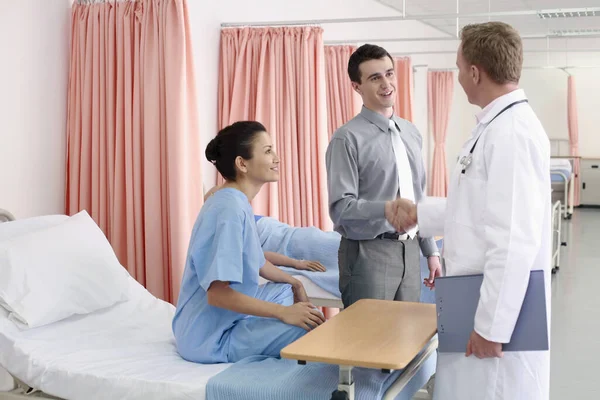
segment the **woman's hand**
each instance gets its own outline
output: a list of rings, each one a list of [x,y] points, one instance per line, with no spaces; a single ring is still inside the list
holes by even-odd
[[[282,309],[281,314],[279,318],[282,322],[302,328],[309,331],[315,328],[325,322],[324,316],[311,303],[305,302],[300,302],[290,306],[286,307]]]
[[[296,260],[293,266],[296,269],[300,270],[304,270],[318,272],[324,272],[327,270],[326,269],[321,263],[317,261],[301,260]]]
[[[302,283],[294,278],[294,282],[292,284],[292,289],[294,296],[294,303],[304,302],[308,304],[309,300],[304,287]]]

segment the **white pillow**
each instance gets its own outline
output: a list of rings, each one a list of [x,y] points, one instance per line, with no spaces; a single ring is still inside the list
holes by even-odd
[[[128,273],[119,263],[113,250],[103,233],[86,211],[82,211],[63,222],[53,226],[0,242],[0,304],[10,312],[9,318],[22,328],[33,328],[49,324],[77,314],[85,314],[111,306],[128,299]]]
[[[5,240],[14,238],[18,236],[57,225],[62,222],[70,218],[66,215],[45,215],[43,216],[39,216],[16,220],[14,221],[0,223],[0,242]]]

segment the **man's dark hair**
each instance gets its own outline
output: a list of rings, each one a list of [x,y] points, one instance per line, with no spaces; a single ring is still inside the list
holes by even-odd
[[[394,64],[394,60],[387,50],[379,46],[370,44],[364,44],[357,49],[350,57],[348,64],[348,74],[352,82],[361,83],[361,75],[359,67],[363,62],[375,59],[381,59],[387,56]]]

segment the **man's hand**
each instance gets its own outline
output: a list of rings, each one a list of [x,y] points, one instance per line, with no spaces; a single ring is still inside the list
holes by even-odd
[[[297,303],[301,302],[308,303],[309,301],[305,289],[303,285],[300,281],[297,280],[296,279],[292,285],[292,290],[294,294],[294,302]]]
[[[386,202],[385,207],[385,217],[394,228],[399,232],[406,232],[417,224],[417,214],[416,205],[412,202],[408,200],[399,198],[395,200]]]
[[[468,342],[466,352],[466,357],[472,356],[472,354],[481,359],[486,358],[503,358],[502,344],[488,341],[482,337],[474,331],[473,331]]]
[[[439,256],[432,256],[428,258],[428,265],[430,273],[429,278],[426,278],[424,281],[425,286],[432,290],[435,286],[435,279],[441,275],[442,269]]]

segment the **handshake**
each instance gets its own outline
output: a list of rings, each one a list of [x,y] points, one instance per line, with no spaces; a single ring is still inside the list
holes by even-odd
[[[417,207],[412,201],[405,199],[399,198],[395,200],[386,202],[385,207],[385,217],[392,226],[399,232],[406,232],[417,225]]]

